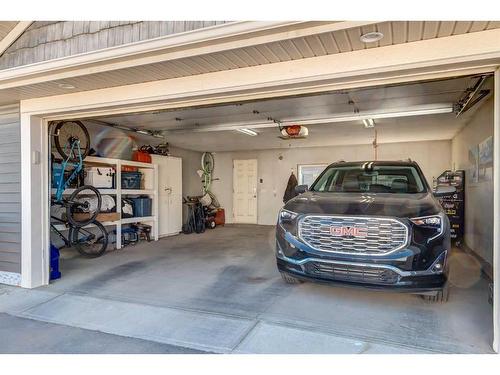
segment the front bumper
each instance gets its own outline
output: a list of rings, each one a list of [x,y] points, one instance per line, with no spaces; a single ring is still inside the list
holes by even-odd
[[[417,293],[439,291],[445,286],[447,278],[446,271],[436,271],[435,265],[441,262],[441,268],[445,270],[446,255],[449,249],[449,239],[445,236],[435,241],[427,247],[423,248],[410,243],[408,247],[386,256],[376,256],[362,255],[358,256],[318,252],[278,225],[276,247],[277,267],[282,272],[288,273],[298,278],[312,281],[341,284],[359,287]]]

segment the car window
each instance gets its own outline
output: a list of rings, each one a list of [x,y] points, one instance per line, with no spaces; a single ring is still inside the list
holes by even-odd
[[[417,169],[412,166],[374,166],[369,171],[359,166],[351,166],[349,167],[329,167],[315,182],[311,188],[312,191],[323,192],[358,192],[387,193],[397,193],[401,194],[410,193],[419,193],[425,191],[425,186],[423,180]]]

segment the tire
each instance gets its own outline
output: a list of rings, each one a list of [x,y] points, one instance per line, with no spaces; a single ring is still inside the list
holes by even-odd
[[[442,290],[438,291],[435,295],[421,295],[422,298],[426,301],[430,303],[445,303],[448,301],[450,292],[448,283],[447,283]]]
[[[210,229],[215,229],[216,227],[216,222],[213,220],[208,220],[207,223],[207,227]]]
[[[108,245],[108,233],[102,224],[98,221],[94,221],[95,228],[71,227],[69,235],[72,247],[73,245],[81,255],[87,258],[96,258],[102,256],[106,250]]]
[[[89,224],[93,222],[96,218],[100,211],[102,203],[101,193],[94,187],[89,185],[85,185],[81,187],[76,189],[70,196],[66,204],[66,215],[68,222],[72,225],[76,227],[81,227]],[[90,216],[87,218],[76,219],[74,215],[76,213],[78,213],[78,207],[74,202],[85,201],[88,209],[89,203],[91,199],[96,199],[96,204],[92,211],[90,212]],[[85,191],[89,191],[90,193],[85,193]]]
[[[303,281],[289,274],[284,272],[280,272],[282,279],[288,284],[299,284],[303,283]]]
[[[56,149],[64,160],[68,159],[74,162],[78,161],[79,158],[74,155],[68,155],[65,149],[71,137],[80,140],[80,148],[82,159],[85,159],[90,150],[90,137],[88,131],[81,121],[62,121],[57,124],[54,131],[55,134],[54,139]]]
[[[201,159],[201,164],[202,170],[206,172],[207,174],[211,174],[213,172],[215,164],[214,158],[212,153],[208,152],[204,152]]]

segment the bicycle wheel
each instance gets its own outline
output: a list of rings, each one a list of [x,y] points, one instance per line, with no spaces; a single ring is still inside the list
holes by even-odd
[[[213,172],[215,163],[214,159],[213,154],[209,152],[205,152],[202,156],[201,161],[201,165],[202,169],[205,173],[210,174]]]
[[[96,218],[101,209],[102,201],[100,192],[94,187],[89,185],[85,185],[75,190],[65,202],[67,218],[69,223],[76,227],[81,227],[92,223]]]
[[[108,233],[102,224],[98,221],[94,221],[92,227],[71,227],[69,235],[72,247],[73,245],[81,255],[88,258],[97,258],[105,253],[108,243]]]
[[[56,149],[64,160],[79,161],[78,154],[70,152],[70,149],[75,140],[80,140],[80,149],[82,160],[88,155],[90,148],[90,137],[88,131],[81,121],[62,121],[56,125],[54,132],[55,133],[54,140]]]

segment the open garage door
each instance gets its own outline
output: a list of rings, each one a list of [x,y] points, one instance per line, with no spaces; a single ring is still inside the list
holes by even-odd
[[[120,218],[118,237],[103,256],[90,261],[79,256],[71,247],[63,252],[61,263],[62,279],[54,282],[53,287],[60,290],[89,293],[92,297],[114,296],[146,304],[150,303],[242,318],[256,329],[237,348],[233,346],[247,326],[239,326],[224,343],[224,350],[247,352],[288,352],[313,350],[320,334],[354,338],[380,351],[417,352],[489,352],[492,338],[493,312],[489,299],[493,275],[493,79],[488,74],[405,84],[362,88],[311,95],[181,109],[126,113],[78,118],[88,130],[95,154],[86,160],[90,167],[114,165],[114,180],[101,193],[114,196],[117,212],[123,214],[118,196],[151,197],[153,207],[161,189],[169,190],[170,186],[147,185],[162,180],[147,171],[149,167],[132,160],[133,148],[150,145],[143,150],[165,150],[167,141],[169,157],[182,159],[182,196],[186,197],[183,221],[187,225],[194,215],[207,227],[204,233],[185,235],[177,229],[160,240],[122,247],[126,242],[122,236],[130,224],[163,222],[159,208],[148,215],[136,215],[132,208],[132,218]],[[428,262],[426,269],[449,266],[450,297],[448,303],[437,303],[409,294],[378,292],[366,289],[368,275],[382,277],[390,285],[390,274],[356,267],[356,256],[336,261],[344,267],[327,267],[323,264],[315,264],[325,275],[318,281],[356,284],[361,290],[307,283],[291,286],[285,282],[296,282],[293,272],[282,280],[276,266],[276,247],[275,226],[284,203],[294,195],[294,181],[310,184],[333,162],[362,171],[358,176],[349,172],[356,188],[339,192],[361,196],[363,201],[346,205],[367,208],[379,204],[376,220],[389,216],[399,224],[437,214],[404,216],[403,210],[413,204],[404,194],[421,194],[425,188],[454,187],[441,201],[444,212],[436,236],[442,236],[448,219],[453,233],[450,247],[442,242],[448,260],[441,262],[437,252],[430,260],[420,253],[406,265],[385,264],[382,268],[398,278],[415,276],[412,263]],[[237,160],[256,160],[257,225],[235,225],[233,162]],[[225,224],[209,230],[212,212],[202,209],[195,215],[194,202],[189,197],[205,198],[210,191],[210,203],[201,205],[215,211],[225,209]],[[122,174],[139,171],[144,181],[131,192],[117,191],[122,184]],[[401,214],[375,199],[404,195],[399,202]],[[414,239],[413,227],[408,226],[401,248],[408,248]],[[211,172],[205,171],[202,155],[208,152],[214,157]],[[161,175],[162,155],[153,155],[145,164],[157,165]],[[322,216],[339,217],[326,205],[320,207]],[[304,237],[290,229],[289,235],[305,243]],[[184,338],[195,347],[200,336]],[[267,341],[266,337],[289,337],[279,342]],[[303,347],[296,348],[298,338],[304,339]],[[314,332],[310,339],[305,338],[306,329]],[[306,253],[298,264],[308,263]],[[365,259],[361,267],[374,265]],[[211,338],[205,345],[216,348]],[[382,161],[396,163],[385,168]],[[329,228],[328,235],[335,236],[336,231]],[[424,242],[434,239],[434,234],[426,237]],[[423,226],[437,224],[432,219]]]

